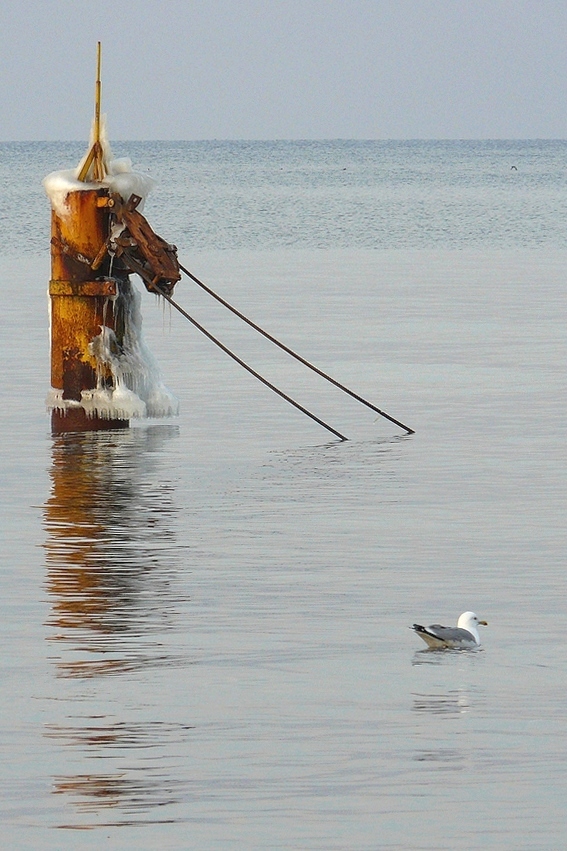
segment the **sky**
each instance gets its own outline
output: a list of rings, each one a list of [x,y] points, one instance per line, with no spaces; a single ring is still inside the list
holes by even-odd
[[[109,137],[115,140],[278,139],[438,139],[567,138],[567,0],[120,0],[2,0],[0,7],[0,141],[87,139],[92,119],[97,40],[102,42],[103,112],[107,114]]]

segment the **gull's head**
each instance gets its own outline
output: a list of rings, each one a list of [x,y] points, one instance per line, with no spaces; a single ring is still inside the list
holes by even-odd
[[[477,625],[482,625],[486,626],[488,625],[487,621],[483,620],[479,620],[478,616],[474,612],[468,611],[460,615],[457,625],[460,628],[470,630],[472,626],[476,630]]]

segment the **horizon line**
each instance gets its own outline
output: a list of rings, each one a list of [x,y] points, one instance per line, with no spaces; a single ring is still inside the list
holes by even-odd
[[[112,143],[137,143],[141,142],[180,143],[186,144],[207,142],[254,143],[293,142],[375,142],[379,143],[398,142],[537,142],[548,141],[552,142],[567,141],[567,137],[554,137],[550,136],[534,137],[475,137],[385,137],[377,138],[336,136],[338,137],[275,137],[271,138],[209,137],[184,139],[180,138],[171,139],[155,138],[120,138],[108,139]],[[0,139],[0,144],[30,143],[49,144],[70,143],[75,144],[89,144],[85,139],[66,139]]]

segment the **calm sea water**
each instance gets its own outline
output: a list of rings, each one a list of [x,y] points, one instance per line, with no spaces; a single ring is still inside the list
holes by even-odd
[[[179,419],[136,423],[129,431],[51,437],[43,402],[48,388],[49,208],[39,183],[46,172],[76,164],[84,145],[25,143],[0,145],[3,194],[0,269],[4,298],[2,342],[2,519],[0,816],[5,847],[17,849],[341,849],[558,849],[566,845],[567,737],[565,623],[566,483],[565,327],[567,316],[567,142],[340,142],[204,143],[116,143],[113,149],[159,180],[144,212],[158,232],[179,246],[181,261],[248,315],[341,381],[417,431],[410,437],[310,374],[238,323],[187,281],[176,288],[178,302],[258,370],[350,438],[341,444],[240,370],[187,323],[143,293],[146,338],[182,408]],[[490,621],[478,653],[430,653],[408,627],[414,622],[452,622],[468,608]]]

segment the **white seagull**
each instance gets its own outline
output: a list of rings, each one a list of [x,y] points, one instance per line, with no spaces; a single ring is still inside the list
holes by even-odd
[[[487,621],[479,619],[475,612],[467,611],[460,615],[456,627],[447,627],[437,624],[426,627],[419,624],[413,624],[412,628],[426,643],[431,649],[442,649],[446,648],[457,649],[470,649],[480,646],[481,642],[477,627],[481,625],[488,626]]]

